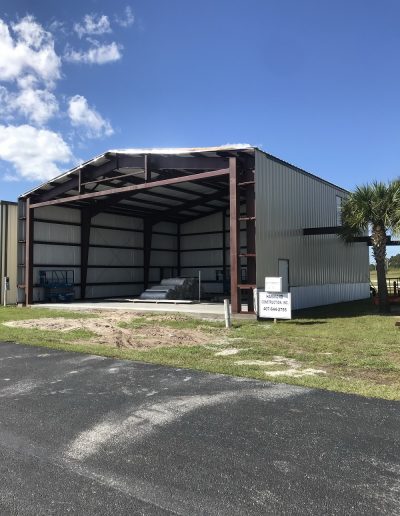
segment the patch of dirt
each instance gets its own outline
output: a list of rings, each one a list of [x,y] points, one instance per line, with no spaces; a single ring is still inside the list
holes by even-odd
[[[216,356],[229,356],[238,354],[241,350],[236,348],[232,348],[228,349],[225,349],[214,354]]]
[[[287,376],[291,377],[298,378],[306,376],[314,376],[318,374],[326,374],[326,371],[312,368],[299,369],[295,368],[290,368],[285,370],[269,371],[265,371],[265,375],[274,377],[279,376]]]
[[[319,374],[326,374],[326,371],[321,369],[307,368],[301,369],[301,363],[293,359],[280,356],[274,356],[271,361],[255,360],[243,360],[234,362],[238,365],[266,367],[280,365],[287,366],[287,369],[275,370],[264,370],[265,374],[272,377],[281,376],[288,376],[296,378],[306,376],[313,376]]]
[[[273,361],[253,360],[240,360],[235,362],[236,365],[253,366],[258,366],[262,367],[267,366],[273,366],[277,364],[278,363]]]
[[[211,336],[199,330],[191,329],[175,329],[157,325],[157,319],[168,320],[181,320],[177,315],[168,315],[157,318],[147,317],[142,318],[140,314],[135,314],[123,312],[114,313],[106,312],[96,312],[97,318],[68,319],[57,317],[28,320],[10,321],[2,324],[12,327],[35,329],[50,331],[65,332],[76,330],[84,330],[94,332],[98,336],[84,342],[95,345],[105,345],[120,348],[126,348],[147,349],[164,346],[191,346],[209,343]],[[139,317],[143,320],[154,323],[136,328],[122,328],[117,325],[121,323],[127,323]]]

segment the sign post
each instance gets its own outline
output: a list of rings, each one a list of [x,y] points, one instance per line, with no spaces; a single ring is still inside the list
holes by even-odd
[[[3,303],[5,307],[7,304],[7,291],[10,290],[9,277],[5,276],[3,279]]]

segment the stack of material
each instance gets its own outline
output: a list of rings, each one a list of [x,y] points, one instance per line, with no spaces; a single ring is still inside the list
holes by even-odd
[[[182,278],[179,277],[175,278],[170,278],[162,280],[160,285],[154,286],[146,290],[140,295],[139,299],[146,300],[194,300],[199,298],[199,289],[198,278]]]

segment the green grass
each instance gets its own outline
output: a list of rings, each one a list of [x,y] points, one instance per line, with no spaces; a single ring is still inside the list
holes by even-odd
[[[400,269],[388,269],[387,274],[387,279],[399,279],[400,277]],[[370,282],[376,284],[377,282],[377,275],[376,270],[372,270],[374,271],[370,271]]]
[[[400,400],[400,330],[393,325],[396,319],[393,315],[382,316],[377,314],[376,308],[368,301],[363,301],[304,311],[291,321],[280,321],[276,324],[251,320],[235,321],[233,328],[227,331],[219,321],[205,321],[189,317],[177,316],[173,318],[155,314],[137,317],[132,314],[132,320],[122,326],[133,330],[153,325],[204,333],[208,338],[208,344],[182,347],[172,346],[144,349],[121,349],[86,343],[87,334],[77,335],[72,332],[60,333],[8,328],[0,325],[0,340],[9,340],[80,352],[87,352],[110,357],[144,361],[172,366],[287,383],[382,398]],[[245,366],[234,363],[239,360],[258,360],[269,361],[276,355],[294,359],[305,368],[324,369],[328,374],[297,378],[282,376],[273,378],[266,375],[265,370],[284,369],[278,365],[273,367]],[[0,321],[44,317],[83,317],[82,313],[40,310],[0,308]],[[235,348],[240,350],[239,354],[227,356],[215,356],[216,352],[227,348]]]

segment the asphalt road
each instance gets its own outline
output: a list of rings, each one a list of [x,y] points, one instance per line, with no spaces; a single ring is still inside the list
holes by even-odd
[[[182,514],[186,515],[343,514],[400,514],[400,403],[377,400],[144,364],[69,353],[0,342],[0,515],[80,514],[87,515]]]

